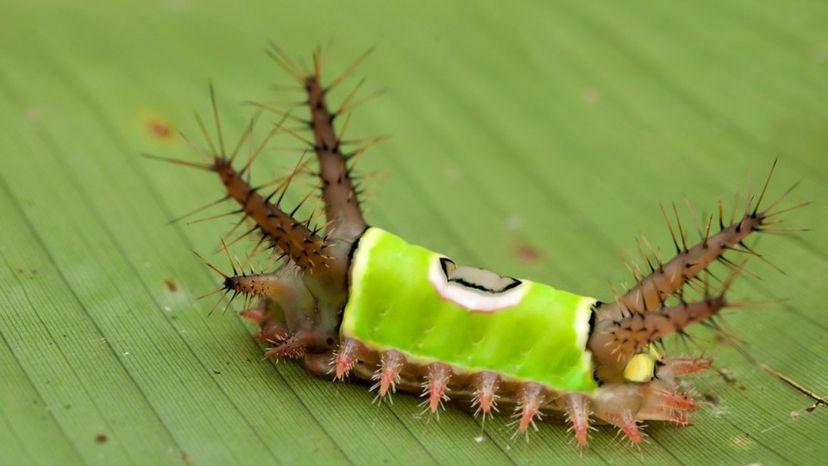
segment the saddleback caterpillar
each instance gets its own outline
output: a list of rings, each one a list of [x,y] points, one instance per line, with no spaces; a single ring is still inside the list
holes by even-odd
[[[224,294],[241,295],[250,306],[240,314],[259,327],[258,337],[267,344],[266,358],[296,360],[313,374],[343,382],[352,379],[364,382],[382,399],[399,390],[424,397],[426,411],[436,414],[446,400],[487,417],[495,412],[514,413],[520,434],[545,414],[561,413],[568,421],[579,445],[585,446],[591,421],[615,426],[634,443],[641,442],[641,421],[689,422],[688,412],[698,408],[694,398],[680,389],[679,379],[708,369],[711,360],[669,356],[660,343],[664,337],[710,321],[732,303],[724,294],[745,263],[724,257],[731,252],[762,258],[744,242],[755,233],[774,232],[777,216],[800,206],[778,208],[790,189],[773,201],[765,202],[770,174],[756,197],[748,194],[745,210],[726,222],[722,207],[701,226],[701,241],[690,246],[676,212],[675,224],[664,215],[676,249],[673,259],[661,261],[645,255],[650,274],[637,274],[633,287],[603,302],[526,279],[518,279],[454,262],[450,258],[408,242],[390,232],[368,224],[360,207],[358,181],[352,171],[354,160],[381,138],[370,139],[348,151],[343,137],[359,84],[334,111],[326,99],[330,90],[344,82],[364,56],[325,86],[321,80],[321,58],[314,53],[313,70],[306,72],[275,47],[269,54],[297,83],[290,88],[304,96],[293,108],[258,102],[260,109],[280,115],[279,121],[243,162],[236,157],[253,129],[253,122],[227,152],[211,88],[217,142],[212,139],[199,119],[207,150],[188,140],[205,161],[172,161],[216,173],[224,188],[222,200],[234,203],[240,220],[259,241],[256,250],[268,250],[281,259],[277,268],[260,273],[234,269],[232,275],[222,273]],[[263,153],[275,135],[284,133],[306,144],[318,161],[317,179],[326,218],[321,227],[296,218],[297,206],[284,206],[283,199],[289,183],[305,166],[301,165],[277,185],[252,186],[249,177],[252,162]],[[709,267],[719,261],[733,272],[713,287],[707,286]],[[305,134],[285,124],[299,122]],[[698,297],[688,299],[684,290],[690,288]]]

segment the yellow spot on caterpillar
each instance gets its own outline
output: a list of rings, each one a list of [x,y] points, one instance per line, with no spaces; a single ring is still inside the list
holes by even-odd
[[[653,377],[655,366],[654,358],[648,353],[638,353],[629,362],[625,368],[624,373],[624,378],[629,381],[634,382],[649,382]]]

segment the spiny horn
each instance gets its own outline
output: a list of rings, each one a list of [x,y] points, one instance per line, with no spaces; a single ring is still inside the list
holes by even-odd
[[[224,157],[217,157],[216,164],[220,175],[229,195],[243,208],[244,215],[252,219],[258,228],[270,241],[273,246],[278,248],[289,258],[304,270],[325,269],[329,258],[325,251],[328,246],[322,238],[314,233],[307,227],[282,210],[278,205],[270,202],[253,189],[237,170],[236,171]]]
[[[319,175],[322,185],[322,193],[327,219],[333,226],[327,236],[332,240],[343,239],[351,242],[367,227],[359,205],[358,195],[351,179],[346,157],[342,152],[340,136],[336,134],[333,123],[338,113],[329,111],[326,100],[326,89],[322,86],[319,75],[315,73],[306,77],[305,82],[308,95],[308,102],[314,139],[314,147],[319,163]]]
[[[629,290],[614,303],[605,306],[601,318],[616,318],[620,311],[648,312],[660,309],[668,298],[677,292],[688,282],[694,279],[716,261],[723,261],[727,266],[727,260],[723,255],[729,251],[752,251],[744,245],[745,238],[754,232],[762,232],[768,218],[780,212],[769,212],[779,200],[774,201],[763,210],[760,205],[764,197],[776,164],[775,160],[755,205],[751,203],[752,195],[748,195],[748,203],[743,218],[725,227],[722,220],[723,214],[719,213],[720,231],[712,236],[709,232],[710,222],[709,220],[701,242],[691,247],[687,247],[685,233],[674,204],[673,209],[676,215],[676,224],[680,241],[676,239],[676,235],[671,222],[664,213],[677,253],[670,261],[658,264],[648,276],[637,280],[636,285]]]
[[[682,333],[689,326],[706,320],[718,314],[720,310],[728,304],[724,297],[710,297],[700,302],[686,303],[664,308],[657,312],[651,312],[646,314],[636,313],[615,321],[608,331],[612,337],[608,345],[611,352],[627,355],[632,354],[645,348],[651,343],[655,342],[672,333]]]

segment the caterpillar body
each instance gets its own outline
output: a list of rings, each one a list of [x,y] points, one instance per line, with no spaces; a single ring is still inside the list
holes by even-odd
[[[712,215],[699,243],[689,247],[679,219],[667,222],[677,254],[666,263],[646,256],[650,275],[639,274],[633,288],[607,302],[563,291],[547,285],[458,264],[447,257],[410,243],[381,228],[369,226],[363,216],[351,161],[379,140],[375,138],[347,153],[342,136],[358,84],[336,111],[328,109],[327,91],[345,81],[363,56],[325,87],[321,82],[321,59],[315,52],[313,71],[305,72],[275,46],[269,54],[298,84],[297,88],[308,97],[300,105],[309,117],[300,117],[281,107],[258,102],[260,108],[282,116],[241,169],[234,163],[243,141],[250,136],[252,122],[233,149],[226,151],[214,95],[211,90],[218,145],[203,131],[209,150],[198,149],[205,162],[163,159],[217,173],[225,188],[224,200],[236,202],[242,220],[252,224],[248,234],[258,232],[260,243],[281,254],[282,263],[274,272],[258,273],[234,272],[223,276],[222,292],[245,296],[253,304],[240,314],[257,325],[269,359],[296,359],[311,373],[338,381],[353,379],[367,383],[381,400],[398,390],[423,396],[425,411],[436,414],[447,400],[482,416],[514,412],[520,434],[548,414],[563,414],[580,446],[586,446],[591,421],[615,426],[634,443],[641,442],[640,422],[653,420],[687,424],[697,402],[679,387],[679,378],[706,370],[712,362],[705,358],[668,357],[660,341],[697,323],[708,323],[731,303],[724,295],[743,266],[724,257],[731,250],[761,257],[744,242],[752,233],[770,230],[776,215],[792,210],[777,207],[791,190],[763,206],[770,175],[757,197],[748,196],[743,216],[726,223],[720,203],[718,211],[718,232],[711,232]],[[269,193],[251,185],[245,175],[274,135],[283,133],[307,143],[319,163],[317,175],[326,217],[324,229],[294,218],[297,210],[282,207],[284,192],[297,171]],[[702,278],[714,262],[721,262],[734,271],[712,291]],[[282,124],[287,120],[301,122],[312,135],[312,140]],[[698,299],[686,299],[686,288],[697,289]],[[344,118],[338,134],[333,127]]]

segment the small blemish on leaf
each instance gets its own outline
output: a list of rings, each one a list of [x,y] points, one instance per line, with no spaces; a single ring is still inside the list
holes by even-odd
[[[174,130],[171,124],[167,121],[161,118],[155,117],[150,117],[145,122],[145,128],[149,135],[159,140],[166,141],[172,140],[175,136]]]
[[[172,280],[171,279],[167,279],[163,281],[166,287],[170,292],[174,292],[177,291],[177,287],[176,283]]]
[[[748,445],[749,441],[747,437],[740,435],[733,437],[732,442],[735,446],[744,448]]]
[[[540,252],[533,244],[522,240],[517,243],[513,249],[513,252],[516,258],[525,263],[532,263],[540,261],[543,258]]]
[[[745,390],[748,388],[744,384],[740,383],[732,374],[730,370],[725,368],[720,368],[717,372],[728,385],[732,385],[741,390]]]
[[[180,450],[181,458],[188,466],[192,466],[194,464],[187,453],[186,452],[182,450],[181,452]]]
[[[106,443],[108,439],[107,435],[103,434],[97,434],[95,438],[95,442],[101,444]]]
[[[31,107],[26,110],[25,116],[28,121],[33,124],[41,123],[42,117],[42,113],[40,109],[36,107]]]

